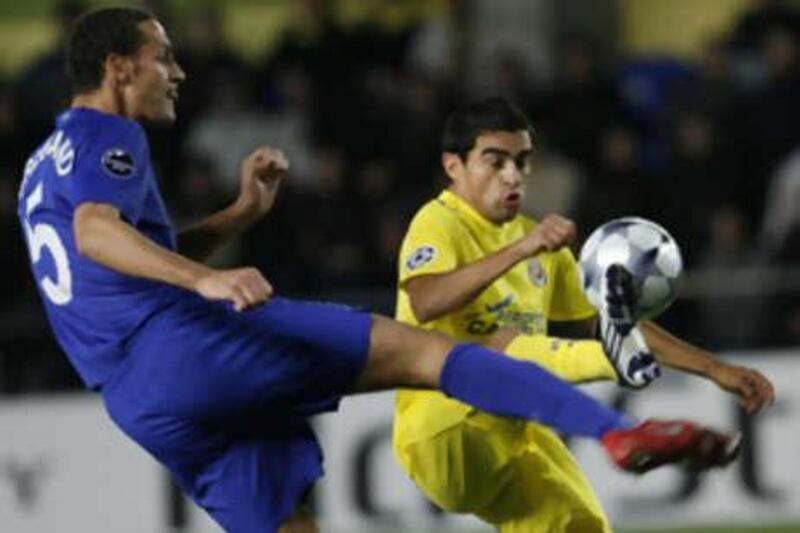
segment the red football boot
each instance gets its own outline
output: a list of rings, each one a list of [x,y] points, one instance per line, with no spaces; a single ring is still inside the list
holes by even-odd
[[[650,419],[630,429],[611,430],[602,437],[603,444],[615,464],[624,470],[637,473],[643,473],[667,463],[683,463],[691,469],[699,471],[714,467],[725,466],[735,459],[740,448],[741,434],[726,434],[683,420],[664,420]]]

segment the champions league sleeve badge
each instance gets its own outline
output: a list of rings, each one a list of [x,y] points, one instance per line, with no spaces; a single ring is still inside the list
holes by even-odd
[[[528,263],[528,275],[532,284],[537,287],[541,287],[547,284],[548,278],[547,274],[541,263],[537,258],[533,258]]]
[[[432,246],[426,245],[420,247],[411,254],[406,261],[406,268],[411,271],[419,268],[431,262],[434,258],[436,254],[436,249]]]
[[[110,176],[117,179],[126,179],[131,177],[135,171],[135,161],[131,154],[125,150],[120,148],[114,148],[108,150],[102,155],[101,162],[104,171]]]

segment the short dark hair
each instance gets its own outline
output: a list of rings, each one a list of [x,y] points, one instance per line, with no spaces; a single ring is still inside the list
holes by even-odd
[[[71,29],[67,46],[67,67],[74,93],[78,94],[98,88],[102,84],[105,60],[109,54],[118,54],[124,56],[134,55],[144,42],[144,36],[137,25],[147,20],[156,19],[153,14],[143,9],[127,7],[116,7],[112,8],[102,8],[88,12],[78,18]]]
[[[510,132],[523,130],[528,131],[531,137],[531,141],[535,143],[536,138],[535,131],[524,113],[515,105],[505,98],[499,97],[493,97],[469,103],[458,108],[449,116],[445,124],[441,146],[443,152],[458,154],[462,160],[466,160],[469,152],[474,148],[477,139],[481,134],[492,131],[499,131]]]

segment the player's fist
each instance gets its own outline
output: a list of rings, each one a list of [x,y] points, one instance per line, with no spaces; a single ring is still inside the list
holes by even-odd
[[[273,288],[257,269],[248,267],[228,270],[212,270],[198,279],[196,285],[196,292],[205,298],[211,300],[217,300],[230,301],[237,311],[243,311],[264,303],[272,296]]]
[[[532,256],[542,252],[549,252],[556,251],[570,244],[575,240],[576,232],[576,228],[574,222],[567,218],[556,214],[549,214],[542,219],[534,229],[516,243],[519,249],[525,257]]]
[[[263,146],[258,148],[242,161],[240,176],[240,193],[237,202],[247,212],[259,217],[264,215],[272,208],[282,180],[289,168],[289,162],[282,151],[268,146]]]

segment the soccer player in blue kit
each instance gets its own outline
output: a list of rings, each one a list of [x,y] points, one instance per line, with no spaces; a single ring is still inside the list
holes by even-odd
[[[269,284],[255,268],[211,269],[200,262],[220,243],[237,234],[270,210],[289,163],[280,151],[262,146],[243,161],[239,197],[228,207],[176,235],[169,220],[152,169],[148,145],[139,120],[173,122],[179,83],[186,77],[173,56],[171,44],[161,24],[149,12],[130,8],[105,8],[85,14],[76,24],[69,39],[68,64],[75,92],[71,107],[57,118],[55,130],[27,162],[19,195],[19,215],[36,279],[55,336],[87,386],[101,393],[110,418],[128,435],[168,468],[182,489],[229,532],[316,531],[315,523],[303,505],[304,497],[322,473],[322,454],[306,417],[335,409],[344,394],[400,387],[436,389],[490,413],[538,421],[565,433],[599,439],[620,468],[641,472],[665,463],[687,460],[702,468],[722,464],[732,459],[731,437],[684,421],[650,421],[636,426],[621,414],[608,409],[532,363],[513,360],[479,346],[455,343],[450,338],[342,306],[276,298]],[[650,354],[625,335],[614,332],[615,360],[634,361]]]

